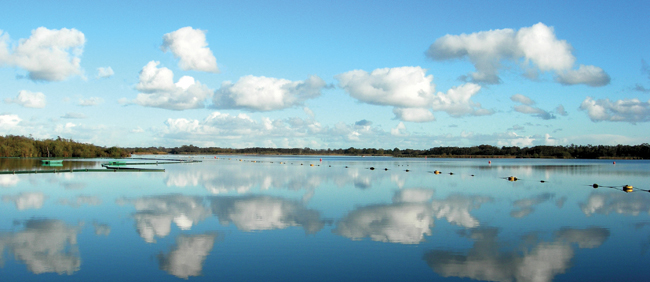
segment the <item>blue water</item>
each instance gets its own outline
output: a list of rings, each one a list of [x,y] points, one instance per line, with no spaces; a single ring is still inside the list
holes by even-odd
[[[650,247],[650,161],[628,160],[563,160],[491,159],[491,165],[487,159],[411,159],[383,157],[223,156],[159,156],[155,158],[191,158],[202,162],[138,167],[164,168],[166,172],[61,172],[53,174],[0,174],[0,281],[174,281],[185,279],[200,281],[425,281],[460,280],[513,281],[644,281],[650,273],[646,268]],[[0,165],[4,169],[45,169],[38,162],[2,159]],[[64,168],[98,168],[108,160],[79,161],[64,161]],[[631,192],[624,192],[623,185],[635,186]],[[507,181],[510,176],[516,176],[519,181]]]

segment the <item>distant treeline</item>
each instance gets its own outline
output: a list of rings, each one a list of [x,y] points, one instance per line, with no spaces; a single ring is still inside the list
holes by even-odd
[[[96,146],[91,144],[80,143],[72,140],[58,137],[57,139],[36,140],[30,137],[9,135],[5,136],[0,136],[0,157],[81,157],[85,158],[100,157],[110,157],[117,158],[130,156],[129,150],[117,147],[112,147],[108,148]]]
[[[322,149],[300,148],[259,148],[259,147],[240,149],[212,147],[203,148],[191,145],[184,145],[180,147],[169,148],[161,147],[137,148],[126,148],[129,152],[136,153],[167,154],[252,154],[303,155],[356,155],[379,156],[410,157],[478,157],[531,158],[572,158],[587,159],[612,158],[650,159],[650,146],[647,142],[640,145],[618,145],[614,146],[596,145],[542,146],[526,147],[522,148],[514,146],[497,147],[489,145],[484,145],[468,147],[436,147],[425,150],[403,149],[396,148],[392,149],[357,148],[351,147],[347,149]]]
[[[0,157],[49,157],[70,157],[82,157],[86,158],[95,157],[127,157],[133,154],[245,154],[268,155],[352,155],[410,157],[484,158],[489,157],[516,158],[572,158],[587,159],[610,158],[639,159],[650,159],[650,145],[646,143],[632,146],[626,145],[607,146],[601,145],[538,146],[521,148],[514,146],[497,147],[489,145],[484,145],[468,147],[436,147],[424,150],[406,149],[376,149],[372,148],[322,149],[300,148],[263,148],[259,147],[240,149],[213,147],[199,147],[192,145],[171,148],[161,147],[136,148],[102,147],[62,138],[41,140],[36,140],[31,137],[8,135],[0,138]]]

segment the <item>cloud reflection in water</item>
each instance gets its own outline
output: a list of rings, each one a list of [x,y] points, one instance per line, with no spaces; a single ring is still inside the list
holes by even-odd
[[[328,221],[321,219],[319,211],[307,209],[302,203],[271,196],[255,196],[221,197],[211,197],[211,206],[214,213],[218,218],[220,223],[224,225],[232,223],[240,230],[245,232],[262,230],[283,229],[292,226],[301,226],[307,234],[312,234],[321,230]]]
[[[473,247],[465,254],[450,251],[434,250],[427,252],[423,258],[433,271],[444,277],[458,277],[478,280],[495,281],[552,281],[557,274],[565,273],[571,266],[570,262],[574,255],[574,250],[571,244],[577,244],[579,248],[597,248],[609,237],[610,233],[608,229],[597,227],[591,227],[584,229],[563,228],[555,233],[555,239],[550,242],[539,241],[535,242],[528,242],[516,250],[503,250],[504,243],[497,241],[498,230],[494,228],[473,229],[468,232],[461,232],[461,234],[475,241]]]
[[[143,197],[135,199],[120,198],[116,202],[121,205],[128,203],[134,205],[136,212],[133,216],[136,222],[136,227],[139,234],[147,243],[155,243],[155,237],[165,237],[170,233],[172,220],[181,230],[189,230],[195,223],[203,220],[211,215],[210,209],[203,206],[203,198],[199,197],[194,197],[176,194],[168,195]]]
[[[192,276],[198,276],[202,274],[203,264],[207,256],[213,248],[214,242],[217,234],[184,235],[180,234],[176,240],[176,244],[171,252],[167,255],[159,254],[158,258],[160,269],[167,271],[168,273],[177,277],[186,279]]]
[[[434,225],[434,218],[444,218],[450,223],[468,228],[479,226],[479,221],[470,214],[471,209],[480,208],[481,204],[492,201],[491,197],[477,196],[469,196],[458,194],[449,195],[446,199],[429,201],[433,195],[433,190],[425,189],[403,189],[395,193],[392,204],[379,204],[358,208],[350,212],[337,223],[337,227],[333,231],[334,233],[354,240],[358,240],[367,237],[374,241],[408,244],[417,244],[424,241],[424,235],[431,235],[431,229]]]
[[[71,275],[75,272],[79,270],[81,262],[79,255],[77,244],[77,235],[80,231],[79,227],[66,225],[64,222],[58,220],[44,219],[34,219],[24,222],[25,230],[18,232],[4,233],[0,233],[0,263],[2,263],[2,250],[5,249],[14,255],[16,259],[26,264],[29,271],[38,274],[52,272]]]

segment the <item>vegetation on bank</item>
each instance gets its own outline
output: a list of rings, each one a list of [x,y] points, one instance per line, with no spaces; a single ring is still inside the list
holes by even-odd
[[[614,146],[598,145],[538,146],[521,148],[514,146],[497,147],[489,145],[484,145],[468,147],[436,147],[424,150],[406,149],[376,149],[372,148],[322,149],[300,148],[263,148],[257,147],[240,149],[213,147],[199,147],[192,145],[171,148],[161,147],[135,148],[102,147],[62,138],[41,140],[36,140],[31,137],[8,135],[0,138],[0,157],[110,157],[116,158],[129,156],[133,154],[248,154],[271,155],[351,155],[409,157],[481,158],[572,158],[587,159],[610,158],[633,159],[650,159],[650,146],[647,142],[639,145],[618,145]]]
[[[6,136],[0,136],[0,157],[62,157],[66,158],[75,157],[87,158],[102,157],[110,157],[117,158],[130,156],[130,152],[125,149],[117,147],[106,148],[89,144],[76,142],[70,139],[66,139],[59,137],[56,139],[37,140],[31,137],[8,135]]]
[[[650,159],[650,146],[647,142],[640,145],[619,145],[613,146],[599,145],[539,146],[521,148],[514,146],[497,147],[489,145],[484,145],[468,147],[436,147],[425,150],[403,149],[396,148],[392,149],[357,148],[351,147],[347,149],[322,149],[300,148],[261,148],[257,147],[240,149],[212,147],[203,148],[191,145],[184,145],[180,147],[169,148],[161,147],[137,148],[125,148],[133,153],[172,154],[255,154],[278,155],[355,155],[378,156],[411,157],[440,157],[453,158],[457,157],[474,158],[490,157],[495,158],[572,158],[587,159],[610,158],[633,159]]]

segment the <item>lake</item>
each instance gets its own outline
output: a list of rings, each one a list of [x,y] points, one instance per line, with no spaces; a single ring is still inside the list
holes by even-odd
[[[58,169],[58,173],[0,174],[0,281],[178,281],[182,279],[197,281],[445,281],[474,280],[497,281],[639,281],[647,279],[650,244],[650,161],[633,160],[584,160],[506,159],[420,159],[377,157],[285,156],[207,156],[144,156],[158,160],[191,158],[202,162],[149,165],[135,165],[142,168],[163,168],[165,172],[81,172],[80,169],[98,169],[109,160],[65,160],[62,167],[43,167],[39,160],[0,159],[0,169],[4,171]],[[133,158],[127,162],[157,162]],[[518,181],[508,181],[514,175]]]

